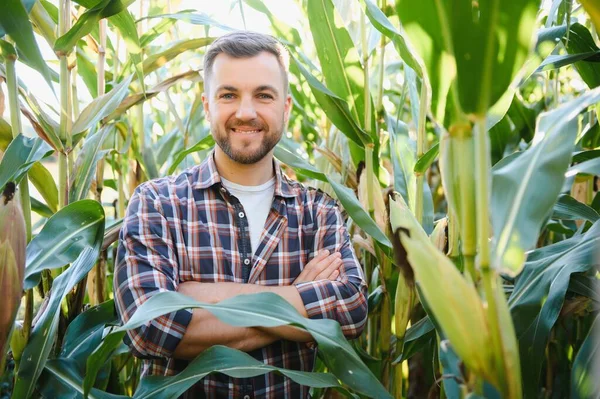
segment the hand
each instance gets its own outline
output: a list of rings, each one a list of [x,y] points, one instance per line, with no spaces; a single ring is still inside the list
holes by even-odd
[[[322,280],[325,279],[333,280],[337,279],[340,273],[338,269],[343,263],[341,257],[341,253],[337,252],[330,255],[328,250],[323,250],[318,253],[304,268],[293,284]]]

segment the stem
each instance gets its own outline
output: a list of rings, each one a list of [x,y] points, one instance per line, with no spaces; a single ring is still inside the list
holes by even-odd
[[[477,277],[475,265],[475,258],[477,250],[477,238],[478,240],[477,219],[472,210],[476,208],[476,198],[474,193],[476,182],[476,178],[473,172],[473,162],[475,157],[472,131],[469,124],[467,130],[461,131],[461,134],[453,138],[455,145],[456,154],[453,158],[459,165],[453,166],[458,168],[460,178],[459,213],[459,220],[461,247],[464,258],[465,269],[473,282],[477,282]]]
[[[367,211],[373,218],[374,214],[374,191],[375,189],[373,180],[374,172],[373,158],[374,144],[370,143],[365,146],[365,170],[367,181]]]
[[[243,3],[242,0],[238,0],[238,2],[242,19],[244,26],[244,30],[247,30],[246,21],[243,7]]]
[[[382,34],[379,45],[381,57],[380,61],[380,65],[378,86],[378,90],[376,106],[376,111],[378,115],[383,115],[383,87],[385,67],[385,56],[386,36]],[[387,0],[381,0],[379,6],[382,10],[383,9]]]
[[[370,134],[371,118],[370,88],[369,85],[369,59],[367,38],[366,31],[366,25],[365,16],[362,12],[360,22],[361,35],[362,53],[363,62],[364,82],[364,126],[366,131]]]
[[[503,353],[503,345],[499,322],[497,301],[498,279],[496,271],[491,268],[490,261],[489,238],[490,234],[489,211],[489,180],[490,163],[489,140],[486,130],[486,116],[477,119],[474,126],[476,151],[475,155],[476,185],[476,201],[479,260],[487,306],[487,316],[494,348],[496,368],[502,385],[505,385],[506,378],[504,364],[501,354]]]
[[[427,111],[427,90],[425,82],[422,79],[420,93],[419,116],[417,131],[417,160],[421,158],[424,154],[426,149],[426,128],[425,130]],[[415,207],[415,216],[419,224],[423,224],[423,219],[424,173],[416,173],[416,184]]]
[[[72,139],[70,133],[71,115],[70,92],[70,74],[67,57],[68,52],[59,54],[60,70],[60,126],[59,133],[62,143],[66,144],[66,148],[59,152],[59,209],[65,207],[68,203],[68,183],[69,171],[67,161],[67,155],[72,149]],[[71,4],[70,0],[61,0],[59,3],[59,36],[66,34],[70,28],[71,22],[71,18],[70,14],[71,8]]]

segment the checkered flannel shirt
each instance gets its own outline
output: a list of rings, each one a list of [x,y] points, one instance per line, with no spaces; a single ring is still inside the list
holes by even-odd
[[[136,189],[130,200],[120,235],[114,277],[115,302],[121,321],[126,322],[141,304],[159,292],[176,290],[179,284],[186,281],[196,281],[204,283],[225,282],[283,286],[291,285],[307,263],[321,250],[340,251],[344,264],[336,281],[323,280],[296,284],[309,317],[313,319],[327,318],[338,321],[347,339],[361,335],[367,317],[366,284],[361,266],[358,262],[345,225],[345,220],[336,201],[320,190],[305,187],[284,175],[278,162],[274,160],[276,179],[273,202],[257,248],[251,253],[250,236],[247,223],[241,203],[223,187],[211,153],[202,163],[177,175],[145,182]],[[144,359],[142,375],[175,375],[188,365],[186,361],[173,358],[173,352],[183,336],[192,316],[191,310],[183,309],[157,318],[143,326],[128,332],[125,341],[135,356]],[[309,388],[295,383],[288,378],[271,372],[254,378],[233,378],[217,373],[206,377],[185,393],[184,397],[229,398],[306,398]],[[269,365],[295,370],[312,371],[315,364],[316,349],[304,343],[280,340],[248,354]]]

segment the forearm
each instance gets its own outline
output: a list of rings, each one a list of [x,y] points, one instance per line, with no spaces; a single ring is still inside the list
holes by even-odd
[[[241,327],[235,327],[220,321],[219,319],[207,310],[199,309],[194,309],[193,316],[183,337],[176,348],[174,354],[175,358],[186,359],[192,359],[205,350],[214,345],[223,345],[246,352],[249,352],[268,345],[280,339],[279,337],[266,331],[255,328]]]
[[[304,317],[308,316],[302,300],[295,286],[264,286],[253,284],[245,284],[224,282],[218,283],[188,283],[186,290],[186,295],[189,295],[200,301],[215,303],[238,295],[265,292],[272,292],[279,295],[289,303]],[[257,329],[271,337],[274,336],[280,339],[285,339],[300,342],[307,342],[313,340],[312,336],[305,331],[299,328],[291,326],[270,327],[260,327]]]

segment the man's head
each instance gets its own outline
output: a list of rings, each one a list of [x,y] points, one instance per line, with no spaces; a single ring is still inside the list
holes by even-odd
[[[287,85],[288,55],[286,49],[277,40],[270,36],[251,32],[235,32],[221,37],[214,41],[206,53],[204,61],[204,87],[203,102],[206,115],[211,124],[211,131],[219,147],[234,161],[244,164],[254,164],[269,154],[280,139],[287,124],[291,107],[291,98],[288,94]]]

